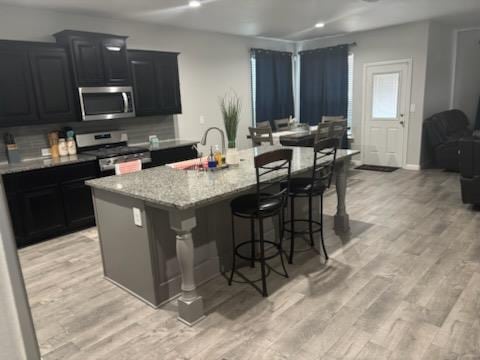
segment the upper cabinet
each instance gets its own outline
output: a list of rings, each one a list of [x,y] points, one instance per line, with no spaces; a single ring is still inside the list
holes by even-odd
[[[38,121],[36,106],[33,89],[33,83],[30,68],[27,48],[19,47],[11,42],[2,42],[0,45],[0,126],[8,126],[30,124]]]
[[[65,49],[61,48],[31,48],[29,52],[29,57],[33,80],[39,120],[43,123],[48,122],[62,122],[75,121],[77,118],[76,104],[73,94],[72,80],[70,74],[70,69],[67,55]]]
[[[55,122],[69,122],[77,120],[76,104],[74,98],[69,64],[67,54],[64,48],[49,44],[9,41],[0,41],[0,127],[17,126]]]
[[[65,30],[54,35],[58,43],[67,46],[70,50],[73,68],[77,87],[106,86],[123,86],[130,85],[130,79],[127,58],[126,37],[107,34],[102,34],[69,30]]]
[[[136,113],[140,116],[160,114],[164,115],[181,113],[182,111],[179,81],[178,62],[178,53],[174,53],[134,50],[129,50],[128,56],[135,98]]]

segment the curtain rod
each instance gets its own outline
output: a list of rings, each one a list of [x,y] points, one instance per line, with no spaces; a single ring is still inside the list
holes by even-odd
[[[353,43],[345,44],[340,44],[332,46],[329,46],[321,48],[312,49],[300,51],[299,50],[298,54],[316,52],[314,51],[319,51],[325,49],[333,48],[343,46],[353,47],[357,46],[357,43],[355,42],[351,42]]]

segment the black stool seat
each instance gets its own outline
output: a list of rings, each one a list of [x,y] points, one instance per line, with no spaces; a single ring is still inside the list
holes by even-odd
[[[265,193],[260,194],[260,202],[258,204],[257,193],[240,196],[231,201],[231,208],[233,213],[238,216],[250,218],[251,217],[259,217],[257,216],[267,217],[276,215],[283,205],[282,199],[277,197],[272,197],[271,194]]]
[[[291,178],[290,183],[289,196],[294,196],[307,197],[311,195],[315,196],[323,194],[327,187],[323,181],[317,180],[313,181],[313,184],[311,178]],[[287,185],[286,183],[282,183],[282,187],[286,187]]]

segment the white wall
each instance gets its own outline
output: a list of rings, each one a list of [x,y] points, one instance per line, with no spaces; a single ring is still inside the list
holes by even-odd
[[[457,39],[457,52],[454,89],[453,104],[454,108],[462,110],[466,113],[472,123],[473,123],[476,117],[478,103],[480,95],[480,29],[465,31],[459,31]]]
[[[431,22],[429,29],[426,79],[424,109],[424,119],[428,118],[436,113],[450,109],[451,96],[453,81],[454,41],[455,30],[451,27],[437,22]]]
[[[129,49],[148,49],[180,52],[179,65],[183,111],[183,114],[178,116],[178,137],[186,139],[200,139],[204,130],[210,126],[223,126],[218,99],[230,89],[235,91],[242,99],[243,107],[238,138],[241,148],[249,145],[246,137],[251,121],[250,47],[259,47],[287,51],[294,51],[295,47],[294,43],[259,39],[190,30],[118,20],[12,6],[0,5],[0,39],[40,41],[54,41],[50,35],[61,30],[68,29],[110,33],[129,36],[128,45]],[[206,117],[205,125],[200,125],[200,115]],[[212,134],[212,142],[216,141]]]
[[[410,118],[406,161],[408,165],[420,165],[421,133],[424,110],[423,106],[424,102],[426,71],[429,22],[418,22],[398,26],[363,32],[327,39],[323,39],[301,42],[298,47],[298,51],[340,44],[356,42],[357,46],[350,49],[354,55],[353,114],[353,132],[355,139],[355,146],[361,150],[362,141],[361,136],[363,97],[363,66],[368,63],[405,59],[413,59],[412,103],[416,105],[415,113],[410,114]]]

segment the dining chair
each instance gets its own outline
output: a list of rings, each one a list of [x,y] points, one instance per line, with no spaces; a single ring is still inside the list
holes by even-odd
[[[282,119],[274,120],[274,123],[275,131],[278,131],[277,132],[290,130],[290,119],[288,118],[284,118],[286,119]]]
[[[257,122],[255,127],[258,128],[272,127],[271,126],[271,125],[269,121],[265,121],[261,122]]]
[[[318,141],[326,139],[330,137],[331,128],[331,124],[327,123],[319,123],[317,129],[317,131],[315,135],[315,141],[318,142]]]
[[[329,137],[332,138],[336,139],[338,142],[338,146],[339,148],[343,148],[343,143],[346,133],[347,135],[348,126],[347,121],[346,119],[342,119],[340,120],[333,120],[327,123],[328,124],[330,125],[330,133]]]
[[[251,140],[254,147],[263,145],[261,144],[263,143],[270,143],[270,145],[274,145],[273,138],[272,129],[269,125],[268,127],[249,127],[249,131]]]

